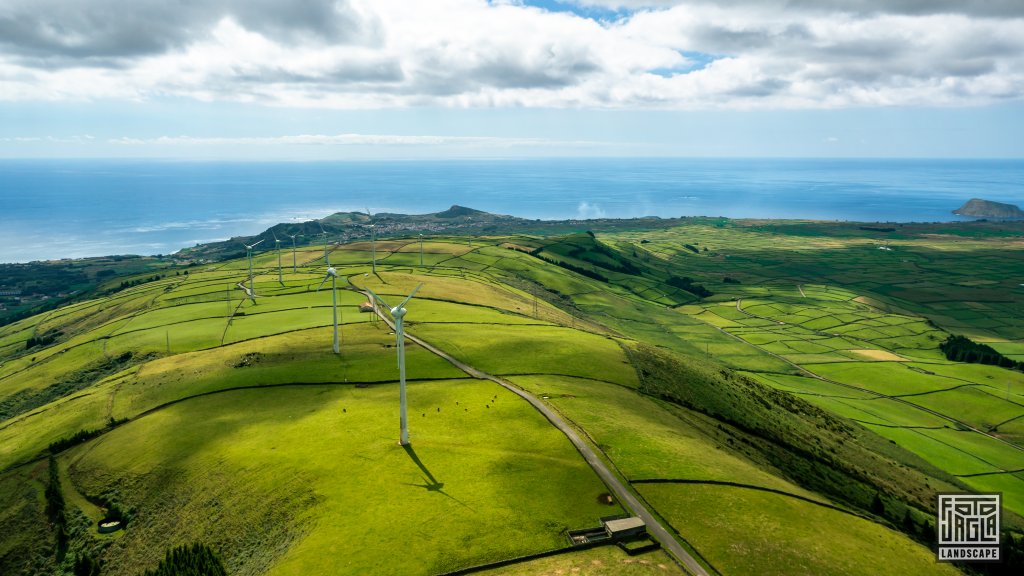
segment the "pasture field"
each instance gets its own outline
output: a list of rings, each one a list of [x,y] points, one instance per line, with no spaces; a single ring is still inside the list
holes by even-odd
[[[715,285],[715,298],[677,310],[732,335],[750,346],[818,378],[794,378],[791,371],[746,367],[747,374],[856,421],[937,466],[956,474],[995,473],[1009,509],[1024,514],[1024,474],[1013,472],[1024,468],[1023,403],[1019,371],[949,362],[937,348],[950,332],[966,335],[1013,352],[1021,339],[1022,314],[1014,305],[1021,288],[1009,280],[1024,271],[1020,248],[1001,238],[955,239],[908,235],[888,243],[891,250],[879,250],[880,241],[836,231],[823,224],[773,223],[767,225],[689,226],[672,230],[625,235],[649,241],[644,246],[659,258],[710,276],[713,270],[741,281]],[[697,255],[681,247],[685,233],[686,243],[710,249]],[[964,478],[963,483],[979,487],[978,479],[991,477]]]
[[[616,547],[606,546],[525,562],[487,571],[488,576],[563,576],[567,575],[588,576],[664,576],[685,575],[684,571],[663,552],[659,551],[644,554],[637,557],[631,557]]]
[[[782,495],[728,486],[653,484],[639,486],[640,493],[670,519],[675,528],[692,536],[694,546],[707,552],[705,556],[710,564],[721,573],[754,576],[779,571],[779,564],[766,559],[784,557],[785,574],[813,576],[821,574],[873,575],[882,574],[931,575],[960,573],[954,566],[936,563],[933,552],[873,522]],[[843,530],[831,537],[838,524]]]
[[[368,287],[394,306],[421,283],[405,321],[408,331],[475,368],[503,378],[540,398],[575,426],[612,469],[707,567],[725,574],[763,574],[783,565],[793,574],[956,573],[956,567],[938,564],[921,539],[937,490],[998,490],[1004,494],[1004,524],[1024,529],[1024,378],[1019,371],[947,361],[937,346],[952,332],[987,343],[1011,356],[1024,356],[1024,326],[1015,276],[1024,276],[1024,250],[1003,235],[935,235],[899,225],[891,234],[842,224],[691,219],[676,227],[554,237],[426,238],[421,266],[418,238],[379,238],[376,273],[371,270],[369,241],[326,247],[337,270],[341,354],[331,352],[331,293],[325,285],[323,245],[297,249],[298,272],[291,271],[291,251],[283,244],[281,283],[274,250],[254,255],[256,302],[246,298],[248,263],[243,257],[127,286],[110,279],[106,296],[78,302],[0,328],[0,528],[20,533],[0,546],[0,572],[69,572],[69,557],[54,553],[53,531],[44,520],[50,444],[85,431],[87,438],[53,450],[72,525],[84,526],[112,502],[130,514],[128,529],[111,538],[74,528],[68,553],[88,552],[104,560],[104,574],[135,574],[177,544],[203,540],[221,552],[232,574],[433,574],[565,546],[565,529],[595,526],[599,517],[624,512],[599,498],[607,489],[562,434],[518,396],[489,381],[476,380],[418,345],[406,343],[413,450],[397,447],[397,374],[394,333],[372,313],[359,311]],[[613,547],[549,557],[488,572],[495,574],[677,574],[680,569],[661,551],[630,558]],[[871,499],[881,493],[886,512],[869,511]],[[905,513],[915,525],[898,531]]]
[[[604,383],[559,377],[515,377],[513,381],[548,401],[587,433],[618,471],[715,569],[725,574],[773,574],[778,566],[794,567],[796,574],[876,574],[888,571],[886,566],[899,566],[911,574],[928,574],[935,569],[933,553],[907,537],[851,513],[823,497],[779,477],[771,467],[753,462],[696,414],[666,410],[657,401],[636,395],[632,390]],[[828,544],[838,539],[844,542],[842,549],[833,549]],[[720,486],[715,482],[735,482],[743,486]],[[794,531],[789,536],[780,533],[784,528]],[[670,482],[657,484],[645,482],[652,480]]]
[[[130,529],[108,549],[106,574],[136,574],[137,567],[156,563],[166,547],[202,539],[229,553],[225,559],[232,574],[388,573],[429,574],[563,546],[563,530],[595,524],[598,517],[620,510],[597,501],[604,488],[560,433],[527,405],[493,383],[458,381],[417,382],[409,390],[414,448],[410,452],[397,445],[396,384],[359,389],[349,386],[313,386],[231,391],[188,400],[142,417],[64,455],[73,481],[84,494],[98,495],[113,492],[124,506],[137,510]],[[173,534],[171,543],[157,534]]]

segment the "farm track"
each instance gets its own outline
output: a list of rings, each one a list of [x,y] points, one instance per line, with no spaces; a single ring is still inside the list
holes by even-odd
[[[709,576],[709,574],[682,546],[661,523],[615,475],[571,426],[553,410],[533,395],[507,381],[479,370],[457,359],[417,337],[406,332],[405,337],[475,378],[494,382],[527,401],[553,425],[566,436],[588,464],[622,504],[645,522],[648,530],[661,544],[688,572],[697,576]],[[375,312],[394,331],[394,326],[390,319],[375,306]],[[364,293],[368,299],[373,297],[368,293]]]

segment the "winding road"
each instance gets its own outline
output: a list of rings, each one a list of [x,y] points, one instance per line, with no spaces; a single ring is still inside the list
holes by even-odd
[[[564,419],[536,397],[507,381],[479,370],[458,360],[441,350],[406,331],[404,337],[445,360],[474,378],[492,381],[527,401],[553,425],[567,437],[588,464],[614,494],[621,504],[646,523],[648,533],[660,542],[663,548],[676,558],[687,571],[696,576],[709,576],[708,572],[692,557],[660,522],[612,472],[593,450]],[[390,319],[375,305],[374,310],[377,315],[394,330],[394,326]],[[364,293],[370,302],[375,302],[370,293]]]

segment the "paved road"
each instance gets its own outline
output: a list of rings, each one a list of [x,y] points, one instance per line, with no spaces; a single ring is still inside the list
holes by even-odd
[[[567,437],[589,465],[613,493],[621,504],[646,523],[648,532],[661,543],[662,547],[679,560],[688,572],[697,576],[709,576],[707,571],[689,554],[669,532],[626,487],[611,471],[583,439],[556,413],[534,396],[508,382],[479,370],[462,362],[419,338],[406,332],[406,338],[447,361],[474,378],[490,380],[502,386],[527,401]],[[378,315],[394,330],[394,326],[388,318],[377,309]],[[366,294],[369,301],[375,302],[370,295]]]

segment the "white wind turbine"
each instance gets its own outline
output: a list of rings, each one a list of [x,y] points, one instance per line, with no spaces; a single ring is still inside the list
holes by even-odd
[[[337,273],[336,269],[328,266],[326,275],[317,290],[318,293],[329,277],[332,282],[332,289],[333,323],[334,330],[333,339],[333,350],[336,355],[340,350],[339,338],[338,317],[336,286]]]
[[[369,226],[371,231],[372,260],[372,272],[376,275],[376,262],[375,239],[375,226],[372,222],[373,218],[368,208],[367,208],[366,212],[370,222]]]
[[[400,379],[400,445],[405,446],[409,445],[409,438],[407,412],[405,367],[403,319],[407,311],[404,306],[416,293],[422,286],[422,282],[397,306],[392,308],[381,298],[369,289],[366,290],[381,304],[390,310],[395,322],[395,328]]]
[[[280,246],[281,240],[276,237],[276,233],[272,232],[273,235],[278,258],[279,278],[279,284],[283,285],[282,271],[281,256],[281,251]]]
[[[322,234],[324,239],[324,255],[325,263],[329,268],[330,266],[328,250],[328,236],[322,225],[319,221],[317,221],[318,225],[321,229]]]
[[[254,278],[253,273],[252,256],[253,248],[265,240],[262,239],[251,245],[245,245],[247,253],[249,270],[249,276],[250,286],[249,295],[251,300],[255,302]]]
[[[298,236],[301,236],[301,234],[292,235],[290,234],[285,234],[291,238],[293,247],[293,273],[297,273],[296,245],[295,241]]]

